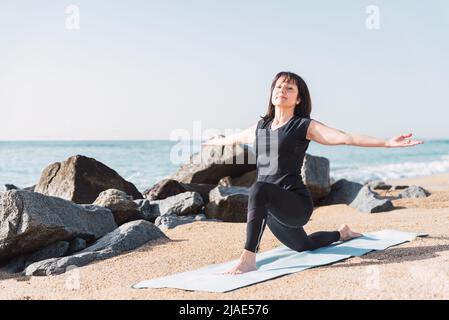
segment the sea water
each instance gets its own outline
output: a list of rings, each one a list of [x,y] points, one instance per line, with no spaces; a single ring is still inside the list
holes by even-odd
[[[13,184],[19,187],[26,187],[36,184],[43,169],[51,163],[63,161],[69,157],[77,154],[94,158],[118,172],[125,179],[135,184],[140,191],[146,190],[159,181],[176,172],[182,163],[188,161],[190,155],[201,150],[201,143],[193,141],[151,140],[147,141],[26,141],[0,142],[0,189],[5,184]],[[326,157],[330,162],[330,176],[336,180],[343,178],[361,183],[374,179],[395,179],[407,177],[414,177],[439,173],[449,172],[449,140],[426,140],[424,144],[411,147],[397,148],[377,148],[346,146],[328,146],[319,144],[312,141],[306,153],[316,156]]]

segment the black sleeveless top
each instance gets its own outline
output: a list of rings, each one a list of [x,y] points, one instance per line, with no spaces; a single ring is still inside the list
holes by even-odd
[[[273,119],[268,120],[260,119],[257,125],[255,145],[257,168],[257,181],[263,181],[273,183],[278,185],[285,189],[289,190],[302,194],[310,195],[309,191],[303,182],[301,175],[301,171],[306,151],[311,141],[306,139],[306,133],[312,119],[294,115],[289,121],[282,126],[274,130],[270,129]]]

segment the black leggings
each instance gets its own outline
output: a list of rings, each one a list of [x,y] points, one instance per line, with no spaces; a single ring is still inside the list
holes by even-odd
[[[308,221],[313,211],[313,203],[311,198],[307,195],[302,196],[292,191],[283,188],[275,184],[261,181],[256,181],[250,189],[248,205],[247,226],[247,237],[245,249],[254,252],[258,251],[261,238],[266,225],[267,224],[272,233],[285,245],[291,249],[300,252],[306,250],[313,250],[330,244],[340,239],[340,233],[337,231],[326,232],[322,231],[307,235],[304,230],[303,227]]]

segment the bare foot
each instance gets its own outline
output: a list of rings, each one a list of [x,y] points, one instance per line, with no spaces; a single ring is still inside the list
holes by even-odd
[[[355,232],[350,229],[348,225],[344,224],[340,226],[341,227],[337,230],[340,232],[340,241],[345,241],[358,237],[363,236],[363,234],[356,232]]]
[[[250,251],[246,250],[244,250],[240,257],[240,259],[237,265],[231,269],[223,273],[224,274],[240,274],[256,270],[256,254]]]

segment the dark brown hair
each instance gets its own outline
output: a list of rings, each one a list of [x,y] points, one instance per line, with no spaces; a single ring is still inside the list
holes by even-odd
[[[271,87],[270,95],[267,112],[265,116],[261,116],[265,121],[274,118],[275,112],[275,107],[272,103],[272,94],[277,81],[280,77],[285,77],[284,82],[294,83],[298,88],[298,95],[301,100],[299,104],[295,106],[294,114],[301,117],[310,118],[312,106],[310,94],[307,85],[303,79],[298,75],[291,72],[287,72],[283,71],[278,73],[274,78],[272,82]]]

